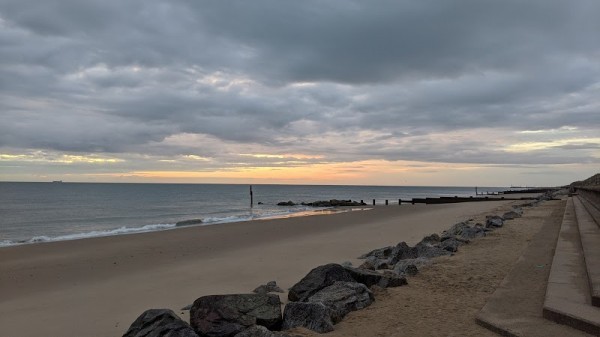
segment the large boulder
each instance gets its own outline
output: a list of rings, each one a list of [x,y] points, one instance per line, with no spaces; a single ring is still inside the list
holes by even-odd
[[[393,272],[397,274],[402,276],[404,275],[413,276],[418,273],[418,269],[427,264],[428,260],[425,258],[417,258],[413,259],[407,259],[399,261],[394,267]]]
[[[470,227],[467,222],[459,222],[450,227],[449,229],[443,232],[442,237],[442,241],[444,237],[450,237],[459,236],[465,228],[469,228]]]
[[[255,325],[235,335],[235,337],[290,337],[292,336],[284,332],[271,331],[266,328],[262,326]]]
[[[303,327],[319,333],[326,333],[334,330],[332,319],[333,311],[324,304],[319,302],[310,303],[304,302],[288,302],[284,308],[282,329],[287,330],[296,327]]]
[[[390,264],[395,265],[398,261],[406,259],[413,259],[418,257],[417,251],[412,247],[408,246],[405,242],[399,242],[393,249],[390,259]]]
[[[324,288],[331,285],[337,281],[353,282],[354,280],[347,270],[339,264],[326,264],[312,269],[306,276],[289,289],[288,298],[291,301],[305,301],[315,293]]]
[[[483,227],[478,226],[474,226],[476,227],[465,227],[461,232],[459,237],[464,240],[471,240],[477,238],[486,236],[486,232]]]
[[[521,217],[521,214],[515,211],[511,211],[504,213],[502,217],[505,220],[510,220]]]
[[[381,274],[377,272],[358,268],[346,267],[346,269],[350,274],[355,281],[363,284],[369,287],[376,285],[383,288],[394,287],[402,286],[407,284],[406,278],[401,276],[393,275],[395,276]]]
[[[452,252],[456,252],[458,249],[461,244],[463,243],[455,238],[449,238],[446,240],[442,241],[439,245],[439,247],[447,251]]]
[[[502,227],[504,221],[502,217],[494,215],[495,216],[486,216],[486,228],[495,228]]]
[[[131,325],[122,337],[198,337],[195,331],[184,321],[179,318],[172,310],[166,309],[150,309],[142,313]]]
[[[281,325],[282,319],[280,303],[280,299],[277,295],[267,294],[236,294],[232,295],[211,295],[198,298],[194,302],[190,311],[190,323],[194,330],[201,336],[214,337],[218,336],[227,337],[234,336],[239,333],[254,325],[260,325],[264,326],[270,330],[279,330]]]
[[[431,245],[431,246],[435,245],[439,243],[441,239],[439,235],[437,234],[432,234],[427,236],[426,236],[419,242],[420,244]]]
[[[389,259],[380,259],[373,256],[366,258],[365,262],[360,265],[359,268],[364,269],[371,270],[390,269],[391,267],[390,262],[389,264]]]
[[[364,284],[353,282],[340,282],[338,281],[329,286],[322,289],[313,295],[308,300],[309,303],[322,303],[332,310],[332,314],[331,319],[334,324],[338,322],[346,315],[350,312],[362,309],[367,307],[374,301],[374,297],[372,293]]]
[[[392,253],[394,248],[393,246],[387,246],[389,247],[385,247],[373,250],[369,252],[358,257],[360,259],[365,259],[370,257],[374,257],[378,259],[385,259],[391,256]]]
[[[451,255],[451,252],[448,251],[441,248],[437,246],[432,246],[425,244],[418,243],[414,248],[416,252],[416,257],[428,258],[432,258],[440,256]]]

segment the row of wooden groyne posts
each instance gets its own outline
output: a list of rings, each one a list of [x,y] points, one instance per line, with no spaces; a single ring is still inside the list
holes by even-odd
[[[405,204],[445,204],[450,203],[473,202],[493,201],[504,200],[533,200],[533,197],[511,197],[499,196],[501,195],[510,194],[508,195],[523,193],[546,193],[546,192],[558,190],[558,188],[544,188],[542,189],[532,189],[513,191],[504,191],[493,195],[501,197],[488,197],[490,196],[480,197],[476,196],[462,197],[455,196],[449,197],[439,197],[413,198],[410,200],[406,200],[398,199],[398,205]],[[377,200],[372,198],[372,205],[377,205]],[[385,199],[385,205],[390,205],[390,199]],[[360,203],[366,205],[365,201],[360,199]]]

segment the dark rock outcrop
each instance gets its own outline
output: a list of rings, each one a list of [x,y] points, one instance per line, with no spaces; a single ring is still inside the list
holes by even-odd
[[[186,322],[182,320],[172,311],[168,309],[150,309],[142,313],[131,325],[123,337],[199,337],[196,333]]]
[[[382,288],[395,287],[401,286],[407,284],[406,277],[396,276],[398,275],[392,276],[378,273],[378,272],[358,268],[346,267],[346,269],[350,274],[353,279],[357,282],[363,284],[368,287],[376,285]]]
[[[460,239],[468,241],[469,240],[486,236],[486,232],[485,229],[479,226],[474,226],[476,227],[464,227],[460,234]]]
[[[412,247],[408,246],[405,242],[399,242],[393,249],[390,259],[390,264],[395,265],[398,261],[408,259],[413,259],[418,257],[417,250]]]
[[[289,289],[288,298],[291,301],[304,301],[306,300],[315,293],[324,288],[331,285],[337,281],[353,282],[354,280],[347,270],[339,264],[326,264],[312,269],[306,276]]]
[[[333,311],[322,303],[290,302],[284,308],[282,329],[287,330],[296,327],[303,327],[319,333],[326,333],[334,330],[332,319]]]
[[[377,258],[378,259],[382,259],[389,258],[393,252],[394,248],[393,246],[389,246],[387,247],[381,248],[373,250],[369,252],[358,257],[360,259],[365,259],[371,257]]]
[[[450,255],[452,254],[448,251],[443,249],[437,246],[431,246],[424,244],[418,244],[413,248],[416,252],[416,257],[429,258],[439,257],[440,256]]]
[[[362,309],[368,306],[374,301],[374,297],[370,290],[363,284],[354,282],[340,282],[338,281],[329,286],[322,289],[313,295],[308,300],[309,303],[322,303],[332,310],[332,314],[331,319],[334,324],[340,321],[349,312]]]
[[[428,260],[424,258],[417,258],[413,259],[407,259],[399,261],[394,267],[393,271],[397,274],[402,276],[403,275],[413,276],[418,273],[418,269],[427,264]]]
[[[503,225],[504,219],[503,221],[502,217],[494,215],[495,216],[486,216],[486,228],[495,228],[502,227]]]
[[[279,330],[282,320],[279,296],[270,294],[236,294],[232,295],[213,295],[201,297],[195,300],[190,312],[190,322],[193,329],[201,336],[213,337],[220,336],[227,337],[234,336],[239,333],[254,325],[260,325],[264,326],[270,330]]]
[[[295,203],[291,201],[286,201],[288,202],[281,202],[277,203],[277,206],[293,206],[297,205]]]
[[[343,200],[331,199],[333,200],[325,201],[318,201],[307,203],[302,203],[302,205],[314,207],[330,207],[351,206],[363,206],[367,204],[363,202],[363,203],[355,201],[349,200]]]
[[[272,292],[283,293],[284,293],[284,289],[283,291],[276,283],[276,281],[270,281],[265,285],[261,285],[252,291],[255,293],[264,294]]]
[[[521,214],[517,212],[513,211],[509,211],[509,212],[504,213],[502,217],[505,220],[510,220],[521,217]]]
[[[191,225],[204,223],[202,219],[189,219],[191,220],[186,220],[177,222],[176,225],[177,226],[186,226]]]
[[[455,252],[458,250],[459,246],[463,244],[463,243],[455,238],[449,238],[449,239],[442,241],[439,245],[439,247],[447,251],[451,252]]]
[[[277,332],[271,331],[266,328],[262,326],[255,325],[235,335],[234,337],[292,337],[292,336],[286,333],[282,332]]]
[[[439,243],[440,243],[441,238],[440,237],[438,234],[432,234],[430,235],[425,237],[418,243],[420,244],[435,245]]]

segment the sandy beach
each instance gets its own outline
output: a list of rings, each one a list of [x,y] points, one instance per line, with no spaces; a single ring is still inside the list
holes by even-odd
[[[148,308],[170,308],[185,317],[186,312],[178,310],[202,295],[251,292],[256,286],[274,280],[284,289],[293,285],[311,269],[325,263],[350,261],[357,265],[356,257],[372,249],[404,241],[412,245],[428,234],[440,232],[457,222],[501,211],[514,202],[507,201],[435,205],[378,206],[371,210],[334,214],[184,228],[167,231],[0,248],[0,324],[3,336],[20,337],[45,335],[50,336],[120,336],[139,314]],[[517,245],[521,249],[527,244],[521,242]],[[280,297],[285,302],[286,294]]]

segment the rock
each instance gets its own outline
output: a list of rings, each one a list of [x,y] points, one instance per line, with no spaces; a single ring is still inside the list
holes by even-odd
[[[331,199],[333,200],[325,201],[318,201],[307,203],[302,203],[302,205],[314,207],[331,207],[352,206],[363,206],[367,204],[363,202],[358,202],[350,200],[343,200]]]
[[[442,237],[451,237],[456,236],[461,234],[463,229],[467,227],[470,227],[467,222],[460,222],[456,224],[455,224],[448,229],[449,230],[444,231]]]
[[[351,263],[353,262],[347,261],[343,262],[341,265],[344,267],[352,267],[353,264]]]
[[[420,244],[435,245],[439,243],[440,243],[440,236],[437,234],[431,234],[431,235],[424,237],[420,242]]]
[[[502,227],[504,222],[502,218],[499,216],[493,215],[495,216],[486,216],[486,228],[495,228]]]
[[[306,276],[289,289],[288,298],[291,301],[304,301],[315,293],[324,288],[333,284],[334,282],[339,281],[353,282],[354,280],[347,270],[339,264],[326,264],[312,269]]]
[[[123,337],[199,337],[196,333],[186,322],[182,320],[172,311],[168,309],[150,309],[142,313],[131,325]]]
[[[297,327],[303,327],[319,333],[326,333],[334,330],[332,319],[333,310],[321,303],[291,302],[286,304],[284,309],[282,329],[286,330]]]
[[[416,252],[416,257],[429,258],[439,257],[440,256],[450,255],[452,254],[448,251],[436,246],[431,246],[424,244],[418,243],[414,248]]]
[[[357,268],[368,270],[376,270],[376,266],[375,264],[377,260],[378,259],[372,258],[374,259],[368,259]]]
[[[188,304],[190,305],[187,305],[180,309],[180,310],[184,311],[188,311],[191,310],[192,304]]]
[[[259,205],[263,205],[265,203],[261,202],[256,203]]]
[[[390,260],[390,264],[395,265],[398,261],[406,259],[413,259],[418,257],[418,251],[412,247],[408,246],[405,242],[399,242],[393,249]]]
[[[415,259],[407,259],[399,261],[394,267],[393,271],[397,274],[403,276],[401,275],[406,275],[413,276],[417,274],[419,268],[427,264],[428,260],[424,258],[417,258]]]
[[[177,222],[176,225],[177,226],[186,226],[191,225],[204,223],[202,219],[189,219],[191,220],[186,220]]]
[[[393,277],[379,273],[374,271],[357,268],[347,267],[346,269],[350,274],[354,281],[361,283],[368,287],[375,285],[379,286],[383,288],[392,287],[396,287],[408,284],[404,277],[398,276]]]
[[[235,335],[234,337],[290,337],[292,336],[288,334],[283,332],[273,332],[262,326],[255,325]]]
[[[278,287],[275,281],[270,281],[265,285],[261,285],[252,291],[255,293],[264,294],[272,292],[283,293],[285,292],[279,287]]]
[[[291,201],[286,201],[288,202],[281,202],[277,203],[277,206],[293,206],[297,205],[295,203]]]
[[[447,251],[451,252],[455,252],[459,249],[458,248],[462,243],[455,238],[451,238],[440,242],[439,247]]]
[[[482,227],[476,226],[474,227],[469,227],[463,228],[463,229],[460,235],[460,238],[464,240],[469,240],[481,237],[483,237],[486,235],[485,231]]]
[[[505,213],[504,213],[502,217],[505,220],[510,220],[521,217],[521,214],[518,213],[514,211],[510,211]]]
[[[280,302],[278,295],[266,294],[236,294],[232,295],[213,295],[201,297],[195,300],[190,312],[190,323],[194,330],[201,336],[214,337],[218,336],[229,337],[237,334],[254,325],[261,325],[271,330],[279,330],[282,320]]]
[[[370,290],[363,284],[354,282],[337,282],[322,289],[313,295],[308,300],[309,303],[322,303],[333,311],[331,319],[334,324],[340,321],[348,312],[359,310],[367,307],[374,301],[374,297]]]
[[[390,257],[393,251],[394,247],[393,246],[390,246],[386,247],[373,250],[359,257],[359,259],[365,259],[370,257],[374,257],[378,259],[384,259]]]

